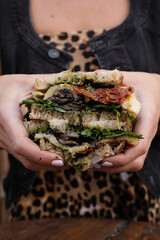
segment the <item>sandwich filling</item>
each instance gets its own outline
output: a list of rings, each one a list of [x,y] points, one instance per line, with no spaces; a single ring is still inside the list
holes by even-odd
[[[98,71],[85,73],[81,72],[73,72],[69,70],[57,74],[53,74],[49,77],[44,79],[36,79],[35,84],[35,90],[33,93],[33,99],[23,101],[28,110],[25,116],[25,120],[24,124],[31,139],[40,145],[41,149],[50,151],[58,154],[63,157],[66,162],[70,163],[78,170],[84,171],[90,167],[90,165],[101,161],[106,157],[111,156],[123,151],[128,145],[137,145],[142,135],[132,132],[132,123],[140,109],[140,103],[136,100],[133,87],[126,87],[122,86],[123,77],[117,70],[111,71]]]

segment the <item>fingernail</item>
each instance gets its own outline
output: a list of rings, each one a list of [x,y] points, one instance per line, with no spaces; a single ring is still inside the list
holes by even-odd
[[[98,164],[92,164],[91,163],[90,168],[97,168],[98,169],[102,167]]]
[[[63,161],[59,160],[53,160],[51,163],[51,165],[55,167],[59,167],[64,166],[64,165]]]
[[[100,165],[104,167],[109,167],[113,166],[113,163],[105,161],[106,162],[104,162]]]

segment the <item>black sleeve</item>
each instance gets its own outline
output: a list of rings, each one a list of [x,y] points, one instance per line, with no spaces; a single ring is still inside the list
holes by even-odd
[[[147,4],[148,12],[146,20],[145,25],[144,27],[150,31],[155,33],[159,35],[160,35],[160,0],[146,0],[146,3],[144,4]]]
[[[13,43],[18,41],[19,39],[19,38],[15,31],[15,27],[13,25],[13,17],[14,19],[13,11],[11,11],[12,3],[14,1],[10,0],[0,0],[0,49],[2,49],[7,46]],[[15,3],[16,5],[16,0]]]

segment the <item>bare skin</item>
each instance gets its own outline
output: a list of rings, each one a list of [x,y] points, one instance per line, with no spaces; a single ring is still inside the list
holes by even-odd
[[[158,88],[156,89],[160,90],[160,75],[156,74],[152,74],[140,72],[123,72],[124,78],[124,84],[134,86],[136,90],[136,94],[137,98],[141,104],[141,109],[139,114],[136,119],[136,123],[134,128],[134,132],[138,134],[139,133],[143,134],[143,139],[141,139],[138,145],[133,147],[128,148],[125,152],[112,157],[107,158],[104,160],[114,165],[109,167],[108,168],[108,164],[101,166],[100,171],[106,171],[110,173],[126,172],[139,171],[143,167],[144,163],[146,157],[151,143],[157,131],[159,119],[160,119],[160,97],[158,91],[152,90]],[[145,86],[144,84],[145,81]]]
[[[82,30],[101,29],[110,29],[115,27],[121,24],[127,18],[129,11],[129,0],[99,0],[97,4],[97,0],[87,0],[83,1],[75,0],[65,0],[67,1],[61,0],[30,0],[30,13],[33,25],[37,33],[42,33],[66,31]]]
[[[17,75],[4,75],[0,77],[0,106],[1,104],[0,113],[0,147],[4,149],[8,152],[15,156],[27,169],[34,170],[38,170],[43,169],[50,170],[57,169],[57,167],[61,167],[65,168],[63,162],[60,161],[62,158],[56,154],[41,150],[38,145],[34,143],[29,139],[26,131],[23,124],[23,118],[20,106],[22,103],[23,99],[31,99],[35,78],[40,75],[25,75],[19,74]],[[55,165],[51,162],[56,160]],[[6,89],[6,91],[3,90]]]
[[[51,162],[57,160],[56,154],[41,150],[38,146],[29,139],[22,122],[23,118],[19,106],[22,102],[22,100],[31,98],[35,78],[40,75],[5,75],[0,78],[0,147],[11,153],[27,168],[32,170],[49,169],[54,169],[63,166],[63,162],[58,162],[59,164],[55,166],[51,166]],[[124,72],[125,79],[124,84],[135,86],[137,98],[141,103],[142,107],[135,126],[135,132],[143,134],[144,138],[138,146],[130,148],[122,154],[105,159],[108,162],[114,163],[112,167],[107,167],[103,166],[97,170],[111,172],[136,171],[141,170],[152,140],[156,133],[160,114],[160,97],[159,93],[160,89],[160,75],[155,74],[132,72]],[[63,159],[59,155],[57,159]],[[4,89],[8,89],[5,92]]]
[[[59,161],[54,167],[51,163],[57,160],[56,154],[43,151],[34,143],[30,140],[24,127],[22,121],[23,120],[19,105],[23,102],[21,100],[30,98],[36,75],[19,75],[5,75],[0,77],[0,146],[13,155],[27,168],[32,170],[49,169],[63,168],[63,162]],[[85,29],[85,30],[103,28],[107,29],[115,27],[122,23],[127,17],[129,9],[129,2],[126,0],[100,0],[97,5],[96,0],[91,0],[81,1],[77,0],[73,1],[69,0],[64,1],[62,0],[30,0],[30,8],[32,23],[37,33],[44,33],[56,31],[67,31]],[[109,172],[139,171],[142,168],[152,140],[156,133],[160,114],[160,75],[155,74],[132,72],[125,72],[125,84],[133,86],[136,88],[136,94],[138,99],[142,105],[135,127],[135,132],[143,134],[144,138],[138,146],[130,148],[122,154],[105,159],[108,162],[112,163],[114,165],[110,167],[103,166],[97,170]],[[61,159],[59,155],[57,159]]]

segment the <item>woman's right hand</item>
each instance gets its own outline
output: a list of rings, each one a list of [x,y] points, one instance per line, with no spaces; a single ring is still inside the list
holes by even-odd
[[[19,75],[4,75],[0,77],[0,147],[4,149],[8,152],[15,156],[27,169],[34,170],[42,170],[40,169],[52,170],[62,168],[66,168],[67,166],[64,167],[63,159],[56,154],[46,151],[42,151],[37,144],[28,138],[27,132],[23,124],[23,117],[20,106],[24,99],[30,99],[32,96],[32,94],[35,78],[40,76],[38,75],[23,75],[17,74]]]

